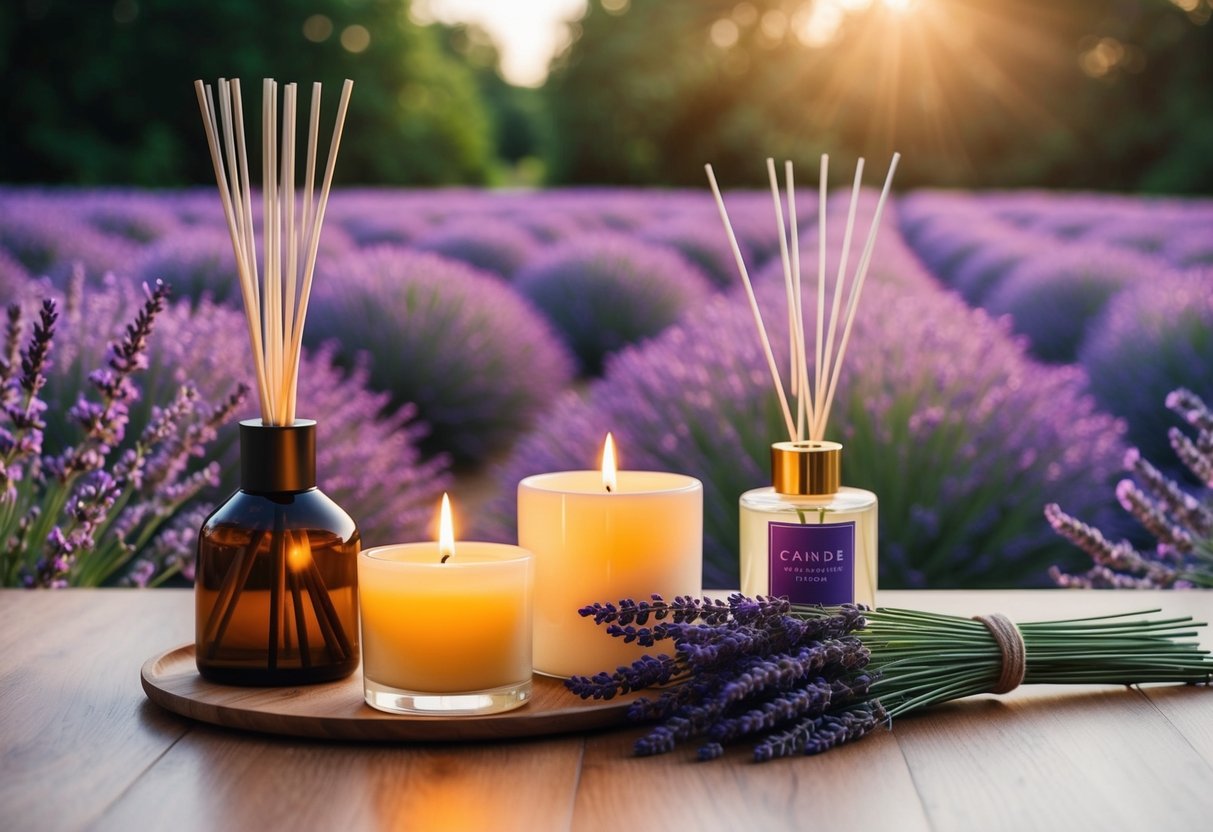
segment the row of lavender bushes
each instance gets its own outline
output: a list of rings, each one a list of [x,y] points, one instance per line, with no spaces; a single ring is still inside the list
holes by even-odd
[[[510,537],[514,484],[526,472],[590,466],[605,429],[617,431],[625,465],[686,471],[706,483],[708,584],[736,585],[736,495],[767,480],[767,446],[779,429],[751,325],[736,290],[735,268],[709,197],[699,192],[579,191],[541,193],[353,191],[334,195],[326,224],[309,329],[308,400],[325,425],[325,488],[357,512],[369,542],[422,536],[434,498],[455,471],[474,471],[509,452],[493,473],[498,496],[477,522],[484,535]],[[1051,537],[1038,512],[1048,501],[1100,522],[1112,501],[1106,484],[1122,452],[1118,425],[1083,398],[1087,375],[1075,367],[1041,367],[1001,323],[950,298],[905,246],[891,218],[885,228],[835,416],[836,433],[847,443],[847,479],[882,496],[882,577],[887,586],[1037,585],[1051,564],[1074,567],[1073,554]],[[84,293],[92,350],[104,351],[138,282],[164,278],[177,297],[153,346],[143,407],[168,400],[172,387],[190,378],[214,401],[248,364],[230,248],[213,192],[168,193],[0,191],[0,288],[12,296],[39,274],[64,293],[74,266],[82,266],[89,284],[67,292]],[[728,197],[738,236],[767,308],[780,308],[776,226],[765,194],[739,192]],[[234,443],[231,431],[221,432],[208,454],[221,460],[227,486],[233,482]],[[815,263],[812,206],[801,209],[805,263]],[[911,195],[900,220],[912,241],[923,214]],[[69,402],[79,370],[64,380],[58,401]],[[185,536],[198,518],[181,516],[176,527]],[[1010,229],[1014,217],[986,212]]]
[[[1107,488],[1123,454],[1120,423],[1099,411],[1084,393],[1085,375],[1078,368],[1042,366],[1026,355],[1006,326],[939,289],[900,240],[891,220],[882,239],[840,384],[843,393],[834,410],[833,432],[845,444],[844,479],[880,495],[881,579],[886,586],[998,586],[1043,584],[1050,564],[1076,562],[1076,557],[1039,517],[1045,494],[1065,494],[1088,516],[1111,521]],[[737,583],[738,494],[768,481],[769,442],[783,429],[748,309],[736,290],[716,298],[658,338],[611,357],[604,376],[584,394],[568,393],[496,472],[502,495],[486,514],[481,528],[487,535],[508,539],[513,529],[511,485],[530,473],[588,465],[587,451],[607,429],[615,431],[622,458],[629,467],[681,470],[701,478],[705,489],[705,582],[718,587]],[[757,270],[757,292],[763,309],[783,309],[782,271],[777,263]],[[769,313],[766,320],[776,344],[787,339],[785,317]],[[837,262],[840,234],[829,235],[830,262]],[[816,242],[807,236],[801,262],[812,262]]]
[[[1172,473],[1181,470],[1166,438],[1174,417],[1161,405],[1172,390],[1183,387],[1206,399],[1213,397],[1213,206],[1207,201],[1032,193],[978,195],[965,193],[923,192],[902,200],[902,230],[911,246],[936,277],[971,303],[997,315],[1008,315],[1036,358],[1051,363],[1078,363],[1088,372],[1091,390],[1102,408],[1127,420],[1129,441]]]

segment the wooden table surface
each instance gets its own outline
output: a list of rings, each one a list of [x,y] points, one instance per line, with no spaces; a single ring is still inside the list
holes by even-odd
[[[639,760],[629,754],[638,729],[498,743],[365,745],[288,739],[215,728],[167,713],[144,699],[138,673],[145,658],[193,639],[192,596],[188,590],[0,591],[0,830],[96,829],[135,830],[409,829],[428,830],[724,830],[748,832],[783,829],[886,830],[1156,830],[1213,828],[1213,687],[1023,687],[1005,697],[981,696],[918,713],[857,743],[820,756],[753,764],[743,749],[711,763],[693,762],[693,751]],[[1160,607],[1169,613],[1213,619],[1213,592],[1044,592],[883,592],[880,603],[967,614],[1001,611],[1021,621]],[[1204,647],[1213,646],[1213,633],[1203,632]]]

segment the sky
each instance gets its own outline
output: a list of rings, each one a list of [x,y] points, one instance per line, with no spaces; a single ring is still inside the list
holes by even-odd
[[[520,86],[538,86],[546,79],[549,61],[566,43],[565,22],[579,18],[584,14],[587,0],[415,0],[411,13],[418,22],[475,23],[483,27],[498,45],[502,59],[501,72],[507,81]]]

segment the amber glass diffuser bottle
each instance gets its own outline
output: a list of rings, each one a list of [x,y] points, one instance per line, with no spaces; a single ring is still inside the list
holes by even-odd
[[[361,540],[355,522],[316,486],[314,420],[298,420],[287,426],[264,425],[259,418],[240,422],[241,488],[209,516],[200,531],[195,585],[196,607],[196,659],[199,672],[209,680],[230,684],[265,685],[293,685],[340,679],[353,672],[359,661],[357,615],[357,559]]]

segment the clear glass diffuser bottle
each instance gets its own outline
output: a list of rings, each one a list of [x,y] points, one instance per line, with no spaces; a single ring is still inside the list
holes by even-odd
[[[252,685],[291,685],[330,681],[348,676],[358,666],[357,569],[360,536],[354,520],[316,487],[314,420],[298,420],[287,426],[264,425],[259,418],[240,422],[241,488],[207,518],[199,534],[195,583],[196,611],[196,663],[202,677],[222,683]]]
[[[778,442],[772,445],[772,486],[748,491],[740,497],[740,590],[746,595],[787,596],[793,603],[833,605],[852,602],[874,606],[877,581],[877,496],[869,491],[840,485],[842,445],[827,441]]]

